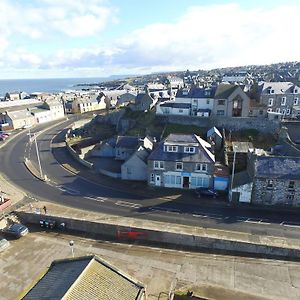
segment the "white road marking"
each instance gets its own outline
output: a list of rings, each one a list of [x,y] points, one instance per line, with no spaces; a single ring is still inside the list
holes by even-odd
[[[300,223],[291,223],[293,222],[290,223],[286,222],[288,223],[282,222],[283,224],[283,226],[294,228],[299,228],[300,227]]]
[[[64,192],[68,193],[72,195],[80,195],[80,191],[75,190],[68,188],[63,187],[61,186],[57,186],[58,189]]]
[[[105,202],[103,201],[105,200],[92,197],[86,196],[83,198],[87,199],[99,202]]]
[[[139,208],[142,206],[139,204],[134,203],[123,201],[117,201],[115,204],[119,206],[128,207],[135,208]]]

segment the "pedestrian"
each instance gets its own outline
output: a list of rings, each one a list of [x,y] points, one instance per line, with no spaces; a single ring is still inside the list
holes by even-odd
[[[47,210],[46,206],[43,206],[44,214],[47,214]]]

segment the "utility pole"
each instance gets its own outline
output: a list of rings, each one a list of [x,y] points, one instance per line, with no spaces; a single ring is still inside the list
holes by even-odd
[[[232,201],[232,192],[233,186],[234,176],[235,170],[236,154],[235,147],[233,145],[233,164],[232,173],[231,180],[230,195],[230,201]]]
[[[38,147],[35,133],[32,135],[34,135],[34,139],[35,143],[36,151],[38,162],[40,174],[41,179],[44,179],[43,172],[42,174],[42,170],[39,154]]]

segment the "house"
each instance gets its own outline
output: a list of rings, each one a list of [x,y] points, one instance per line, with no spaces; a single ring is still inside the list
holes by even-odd
[[[209,117],[213,108],[214,98],[213,100],[214,96],[216,90],[215,87],[204,88],[194,87],[190,89],[185,88],[178,90],[176,95],[175,102],[178,103],[187,103],[191,105],[191,115],[194,116],[198,116]]]
[[[126,106],[130,104],[135,103],[135,101],[137,94],[134,92],[127,92],[119,96],[116,102],[116,105],[117,107]]]
[[[274,156],[257,156],[252,160],[253,168],[253,186],[251,203],[255,204],[270,205],[280,205],[295,206],[300,205],[300,157]]]
[[[118,140],[114,137],[111,138],[107,140],[103,141],[102,141],[94,147],[95,148],[91,151],[90,155],[96,157],[115,157],[116,153],[115,149],[116,145],[116,140]]]
[[[121,179],[126,180],[147,181],[147,159],[149,155],[150,151],[142,146],[141,146],[122,164],[121,169]]]
[[[166,101],[156,105],[156,114],[159,115],[182,115],[189,116],[191,113],[191,104],[187,103],[178,103],[174,101]]]
[[[244,71],[241,71],[237,72],[233,72],[225,73],[222,79],[222,82],[235,83],[246,83],[247,81],[251,81],[251,76],[248,72]]]
[[[146,300],[146,291],[144,285],[140,283],[131,277],[97,256],[84,256],[71,259],[63,259],[53,261],[48,269],[43,274],[39,276],[34,284],[29,286],[17,299],[32,300],[37,299],[41,300],[52,299],[71,299],[82,300],[86,299],[133,300]]]
[[[133,109],[131,110],[139,111],[143,111],[151,109],[155,103],[155,100],[151,97],[148,89],[146,85],[145,92],[137,94],[135,101],[135,104],[130,106]]]
[[[250,98],[246,94],[241,88],[240,86],[231,84],[220,84],[217,88],[214,97],[214,103],[213,108],[212,115],[220,117],[248,117],[249,113]]]
[[[213,179],[215,158],[210,149],[211,145],[195,134],[171,134],[161,142],[148,157],[148,184],[151,186],[156,186],[180,188],[193,189],[200,187],[213,187]]]
[[[50,101],[46,102],[46,101],[41,105],[30,109],[30,111],[35,118],[37,123],[39,124],[49,122],[60,119],[64,117],[64,109],[63,104],[58,101]]]
[[[84,113],[86,112],[99,110],[106,109],[107,105],[106,98],[101,92],[99,95],[93,94],[95,95],[80,95],[82,96],[76,98],[72,103],[72,112],[75,113]]]
[[[220,150],[222,146],[222,143],[223,139],[222,135],[219,130],[215,127],[211,127],[207,132],[207,140],[215,147],[211,147],[215,150]]]
[[[0,119],[1,127],[3,130],[7,130],[16,129],[26,128],[35,124],[36,122],[35,118],[29,110],[24,108],[20,110],[2,112],[2,114],[0,114]]]
[[[281,117],[287,117],[287,118],[291,117],[300,116],[300,87],[299,87],[291,82],[264,82],[258,86],[258,92],[259,100],[261,104],[267,107],[267,113],[276,113],[281,115]]]
[[[234,174],[233,178],[231,194],[231,201],[234,202],[250,203],[251,201],[253,184],[253,180],[251,176],[249,174],[247,170],[244,170],[244,171]]]
[[[16,101],[21,100],[20,93],[18,92],[9,92],[11,93],[6,93],[4,97],[4,101]]]
[[[118,160],[125,160],[129,158],[136,150],[141,141],[139,137],[133,136],[118,136],[116,141],[115,150],[115,159]]]

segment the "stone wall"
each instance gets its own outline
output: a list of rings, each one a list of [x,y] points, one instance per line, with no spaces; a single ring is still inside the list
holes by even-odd
[[[155,118],[160,122],[164,124],[171,123],[186,125],[193,125],[204,128],[210,128],[214,126],[220,128],[224,128],[228,130],[237,131],[243,129],[255,129],[265,133],[272,133],[277,132],[280,128],[280,122],[276,120],[269,120],[264,118],[242,117],[236,118],[226,117],[212,116],[208,118],[204,117],[186,116],[180,116],[166,115],[162,116],[160,115]]]

